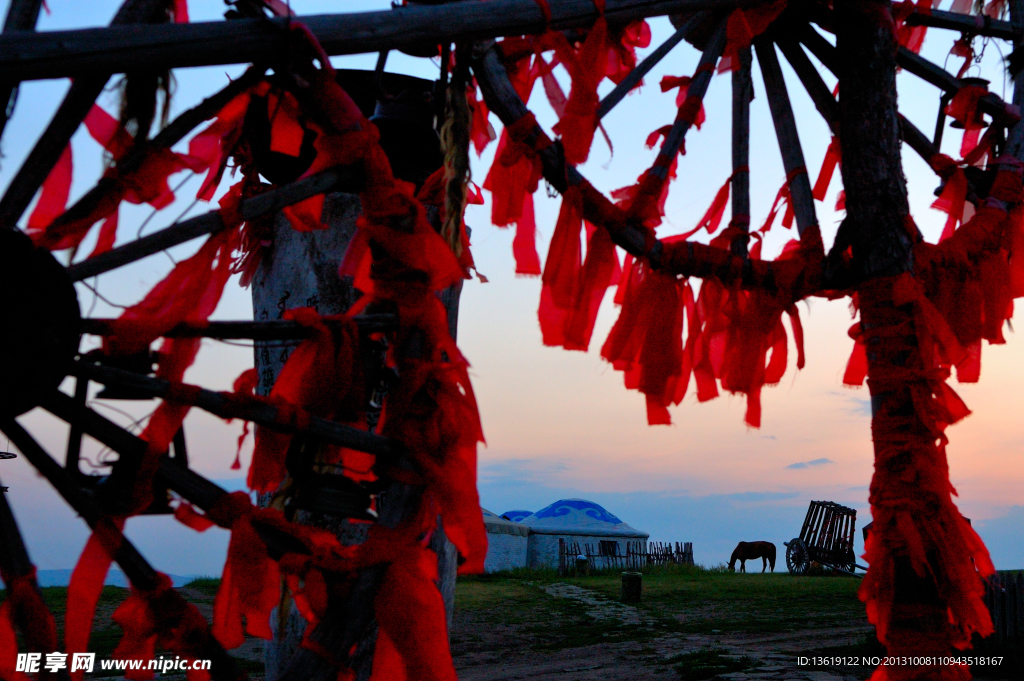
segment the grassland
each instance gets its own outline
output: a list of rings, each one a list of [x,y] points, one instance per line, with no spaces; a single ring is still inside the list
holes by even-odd
[[[459,579],[456,589],[456,610],[452,632],[452,648],[460,678],[466,681],[542,680],[653,679],[826,679],[851,681],[868,678],[874,670],[872,664],[798,665],[798,658],[815,656],[859,658],[885,655],[857,597],[860,580],[842,576],[793,576],[789,574],[731,573],[722,569],[671,567],[644,570],[642,603],[624,608],[618,602],[622,580],[618,572],[581,577],[559,577],[552,571],[518,571]],[[976,676],[990,678],[1024,678],[1019,660],[1013,660],[1011,653],[1002,669],[975,669]]]
[[[720,569],[670,567],[646,569],[643,578],[643,601],[635,606],[619,604],[621,578],[618,572],[577,577],[560,577],[553,571],[521,571],[460,578],[456,587],[456,610],[450,635],[458,676],[464,681],[507,681],[513,679],[575,681],[613,679],[663,679],[693,681],[708,679],[828,679],[851,681],[868,678],[871,666],[797,666],[797,656],[859,656],[884,654],[864,616],[863,604],[856,598],[860,581],[849,577],[794,577],[788,574],[736,574]],[[101,594],[89,650],[109,658],[122,633],[110,616],[127,595],[125,588],[106,587]],[[209,619],[219,579],[198,579],[180,590]],[[235,653],[241,667],[257,679],[262,675],[262,641],[252,640]],[[59,640],[63,640],[66,588],[45,588],[43,597],[57,621]],[[1019,671],[1008,667],[994,678],[1018,678]]]

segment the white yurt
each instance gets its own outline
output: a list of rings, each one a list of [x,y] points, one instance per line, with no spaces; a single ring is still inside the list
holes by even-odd
[[[520,523],[530,529],[527,563],[531,568],[548,567],[557,567],[559,558],[559,539],[577,543],[582,551],[587,543],[592,546],[593,551],[602,555],[626,555],[626,542],[639,543],[645,548],[649,534],[633,528],[595,502],[582,499],[562,499],[524,518]]]
[[[527,559],[529,527],[510,521],[485,509],[481,509],[487,534],[488,545],[484,568],[486,572],[491,572],[526,567]]]

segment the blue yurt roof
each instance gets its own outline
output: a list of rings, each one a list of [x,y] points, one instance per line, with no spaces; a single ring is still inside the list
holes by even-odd
[[[525,518],[533,514],[533,512],[527,510],[523,510],[511,510],[502,514],[502,517],[513,522],[521,522]]]
[[[571,534],[595,536],[617,536],[647,538],[649,535],[630,526],[595,502],[582,499],[562,499],[524,518],[519,522],[530,527],[532,532],[542,534]]]

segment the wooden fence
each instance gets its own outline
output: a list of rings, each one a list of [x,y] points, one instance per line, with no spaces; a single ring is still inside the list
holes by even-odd
[[[680,565],[694,565],[692,542],[679,542],[671,543],[634,541],[626,543],[626,553],[621,553],[618,542],[607,542],[606,547],[599,544],[596,548],[591,544],[586,543],[581,546],[578,542],[568,542],[560,537],[558,571],[560,575],[569,575],[605,569],[639,570],[646,566],[675,564]]]
[[[994,643],[1024,643],[1024,571],[1001,571],[991,576],[985,583],[985,603],[991,614],[995,630],[992,638]]]

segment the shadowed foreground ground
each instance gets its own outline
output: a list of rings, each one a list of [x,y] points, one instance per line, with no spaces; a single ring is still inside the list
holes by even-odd
[[[579,578],[559,578],[553,573],[522,572],[461,579],[458,584],[451,646],[461,681],[511,681],[519,679],[569,681],[626,679],[647,680],[751,679],[809,681],[851,681],[869,678],[874,667],[844,659],[841,664],[801,664],[800,657],[862,658],[884,655],[856,595],[860,580],[848,577],[795,577],[788,574],[739,574],[699,568],[650,569],[644,576],[643,602],[636,607],[619,604],[619,573]],[[988,678],[1022,678],[1007,662],[995,676],[989,671]]]
[[[869,678],[874,667],[862,664],[801,664],[799,657],[859,658],[883,655],[856,596],[859,580],[847,577],[794,577],[787,574],[738,574],[700,568],[649,569],[643,576],[643,602],[636,606],[619,603],[619,573],[562,579],[552,571],[525,571],[459,579],[456,591],[456,609],[451,635],[452,651],[460,681],[578,681],[743,679],[773,681],[851,681]],[[89,650],[99,658],[109,658],[122,633],[110,616],[128,594],[126,589],[106,586],[99,603]],[[209,619],[219,580],[202,579],[178,590]],[[254,681],[262,679],[262,640],[251,638],[232,653]],[[43,588],[44,597],[57,619],[59,640],[63,640],[66,588]],[[1024,679],[1021,667],[1007,659],[1001,669],[973,670],[979,678]],[[168,674],[163,679],[184,678]]]

